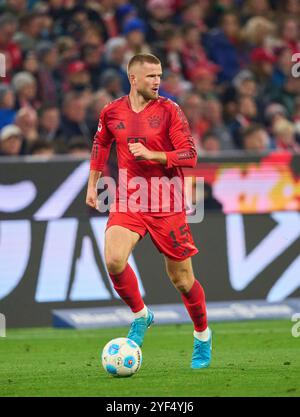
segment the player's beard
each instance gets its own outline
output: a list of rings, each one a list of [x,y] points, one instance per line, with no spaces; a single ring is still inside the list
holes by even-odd
[[[142,95],[142,97],[146,100],[144,101],[154,100],[158,99],[158,91],[156,92],[155,93],[152,89],[151,91],[144,89],[140,89],[136,91],[138,92],[138,94]]]

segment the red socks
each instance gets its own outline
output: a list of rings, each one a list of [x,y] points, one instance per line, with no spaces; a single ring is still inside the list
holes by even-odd
[[[109,273],[111,279],[113,283],[115,289],[124,302],[131,308],[132,312],[136,313],[144,308],[144,303],[139,290],[138,286],[138,282],[136,276],[134,272],[128,263],[127,263],[126,267],[121,273],[117,274],[113,274]]]
[[[207,327],[207,317],[204,291],[199,281],[195,280],[192,287],[188,293],[181,293],[181,296],[187,310],[194,324],[194,327],[197,332],[203,332]]]
[[[138,287],[138,282],[134,272],[128,263],[125,268],[120,274],[113,274],[109,273],[115,289],[124,302],[130,307],[133,313],[136,313],[144,308],[144,303]],[[204,291],[198,280],[195,280],[192,287],[188,293],[181,293],[181,296],[187,310],[194,324],[195,331],[202,332],[207,328],[207,317]]]

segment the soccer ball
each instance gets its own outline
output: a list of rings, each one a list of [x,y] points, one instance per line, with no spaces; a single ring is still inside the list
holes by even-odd
[[[140,348],[135,342],[130,339],[126,338],[117,338],[108,342],[105,346],[102,352],[102,364],[106,372],[113,376],[124,377],[128,377],[133,375],[140,369],[142,361],[142,353]]]

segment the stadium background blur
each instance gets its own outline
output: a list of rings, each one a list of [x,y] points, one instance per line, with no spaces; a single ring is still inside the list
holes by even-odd
[[[126,65],[132,55],[141,52],[152,52],[162,60],[163,72],[160,94],[178,102],[188,118],[198,151],[198,164],[194,169],[184,169],[185,175],[193,178],[190,202],[204,204],[204,221],[190,221],[194,238],[200,250],[194,261],[195,272],[205,287],[208,301],[257,300],[280,302],[299,295],[300,183],[300,81],[294,54],[300,51],[300,1],[232,0],[211,1],[155,0],[140,1],[108,0],[79,1],[71,0],[32,1],[0,0],[0,53],[5,55],[6,73],[0,84],[0,286],[1,313],[6,314],[8,327],[51,324],[51,310],[59,308],[121,306],[104,266],[103,231],[107,213],[100,213],[87,207],[85,202],[90,152],[101,109],[109,102],[129,92]],[[135,251],[136,267],[141,273],[147,304],[178,303],[177,295],[166,278],[158,286],[153,277],[166,275],[157,253],[146,236]],[[111,155],[103,174],[117,179],[116,147],[112,146]],[[204,189],[197,182],[196,177],[204,177]],[[27,315],[20,314],[25,308]]]
[[[20,155],[52,155],[61,153],[88,157],[100,112],[105,104],[129,92],[129,85],[126,74],[126,65],[132,55],[141,52],[149,52],[157,55],[162,61],[163,75],[160,94],[170,98],[181,105],[190,123],[200,156],[227,153],[257,153],[281,150],[300,153],[300,78],[292,76],[292,55],[299,51],[300,2],[296,0],[279,1],[271,0],[219,0],[211,1],[157,0],[137,1],[115,0],[51,0],[47,1],[23,0],[1,0],[0,5],[0,52],[6,56],[6,76],[1,78],[0,91],[0,154],[5,156]]]

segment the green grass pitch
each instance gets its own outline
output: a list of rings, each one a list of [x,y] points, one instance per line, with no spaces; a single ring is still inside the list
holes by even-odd
[[[100,351],[111,338],[126,336],[127,328],[121,328],[86,330],[53,329],[49,328],[33,329],[8,329],[6,338],[0,338],[0,396],[92,396],[109,397],[164,396],[169,397],[186,396],[300,396],[300,338],[292,337],[291,330],[293,322],[286,320],[269,321],[250,321],[218,323],[212,323],[213,336],[213,360],[210,368],[202,370],[193,370],[189,369],[193,341],[191,325],[155,325],[149,329],[142,349],[143,361],[140,371],[131,378],[115,378],[105,373],[100,362]]]

